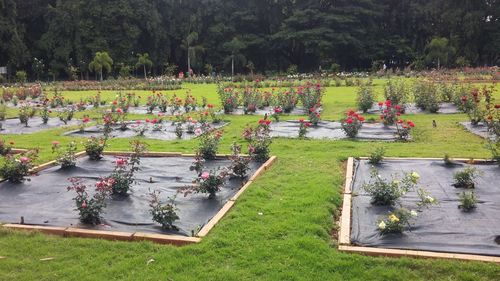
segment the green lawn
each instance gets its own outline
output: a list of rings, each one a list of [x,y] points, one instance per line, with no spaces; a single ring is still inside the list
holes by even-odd
[[[486,263],[400,258],[376,258],[338,252],[333,237],[337,227],[334,222],[339,214],[344,173],[343,162],[350,156],[366,156],[376,145],[385,145],[388,156],[417,157],[442,157],[446,152],[453,157],[469,157],[482,158],[490,156],[484,140],[463,130],[456,122],[467,120],[466,115],[422,115],[408,116],[416,125],[413,143],[379,143],[343,140],[339,141],[275,139],[272,146],[272,154],[278,156],[277,162],[245,192],[225,218],[198,244],[179,248],[143,242],[139,243],[114,242],[89,239],[65,238],[0,230],[0,261],[0,280],[259,280],[500,280],[500,266]],[[333,87],[327,89],[324,101],[323,119],[338,120],[344,111],[355,106],[355,87]],[[73,138],[59,136],[63,129],[23,136],[5,136],[7,140],[15,140],[17,148],[41,147],[41,161],[53,159],[49,149],[52,140],[68,141]],[[232,141],[241,141],[240,134],[246,124],[254,124],[260,116],[226,116],[231,123],[226,127],[220,152],[228,152]],[[162,141],[148,140],[151,151],[167,151],[194,152],[198,141]],[[215,85],[185,85],[197,96],[206,96],[210,102],[218,103]],[[124,150],[128,148],[128,140],[117,139],[110,142],[109,150]],[[90,92],[65,92],[66,96],[76,99]],[[437,120],[438,128],[432,128],[432,119]],[[185,90],[172,91],[183,95]],[[47,261],[39,261],[46,257],[54,258]],[[496,97],[500,98],[497,86]]]

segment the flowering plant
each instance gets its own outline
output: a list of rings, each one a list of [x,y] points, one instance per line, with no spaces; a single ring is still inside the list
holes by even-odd
[[[393,106],[393,104],[391,100],[387,100],[384,102],[380,102],[378,103],[381,113],[380,117],[386,126],[390,125],[394,125],[398,118],[401,114],[402,106],[398,105]]]
[[[301,101],[304,108],[316,108],[321,106],[322,97],[323,93],[323,90],[320,83],[318,83],[314,84],[308,81],[305,85],[299,86],[297,89],[297,93]]]
[[[146,122],[142,122],[141,120],[138,120],[131,126],[134,131],[138,137],[143,137],[148,128],[148,127]]]
[[[401,111],[403,114],[404,110],[404,106],[407,101],[408,97],[408,87],[407,85],[403,79],[398,79],[394,80],[389,79],[384,87],[384,95],[386,99],[386,100],[390,100],[394,103],[393,104],[401,106]]]
[[[261,104],[262,102],[262,97],[260,91],[257,89],[248,87],[243,90],[242,94],[242,98],[243,110],[245,114],[252,113],[254,113]]]
[[[364,117],[358,114],[352,110],[348,110],[346,114],[346,118],[341,121],[341,127],[345,134],[350,138],[355,138],[358,133],[365,119]]]
[[[318,110],[318,108],[314,107],[313,107],[309,109],[309,119],[310,123],[314,126],[317,126],[320,120],[321,120],[321,116]]]
[[[379,205],[393,205],[398,199],[416,186],[420,177],[418,173],[414,172],[404,175],[402,179],[394,179],[389,182],[381,177],[378,173],[376,169],[371,169],[371,179],[370,183],[364,183],[363,188],[372,198],[372,204]]]
[[[309,127],[313,126],[312,125],[310,122],[303,120],[305,119],[301,119],[303,118],[299,119],[299,130],[298,137],[301,138],[305,138],[307,134]]]
[[[378,227],[379,233],[383,235],[393,233],[402,233],[407,227],[411,227],[412,223],[412,220],[418,216],[417,210],[409,210],[405,208],[398,208],[389,214],[378,222]]]
[[[239,145],[235,143],[233,143],[231,147],[232,153],[231,158],[230,156],[231,164],[230,168],[231,170],[233,175],[237,177],[242,178],[246,177],[249,169],[250,158],[246,157],[240,155],[241,149],[241,145]]]
[[[472,210],[477,207],[476,206],[478,201],[478,197],[476,195],[473,191],[467,192],[463,191],[465,192],[460,193],[459,196],[459,201],[460,203],[458,207],[464,211],[464,212],[468,212]]]
[[[410,137],[410,133],[412,129],[415,125],[412,121],[408,120],[403,120],[399,119],[396,123],[396,128],[397,130],[396,135],[399,140],[408,140]]]
[[[196,171],[198,175],[201,175],[202,171],[204,167],[205,160],[198,152],[195,156],[195,160],[190,167],[190,171]]]
[[[286,90],[282,92],[278,92],[277,95],[277,100],[278,104],[282,109],[285,113],[290,113],[296,106],[298,100],[297,98],[297,94],[294,89],[289,89],[291,90]]]
[[[42,119],[43,124],[47,124],[49,119],[49,115],[51,112],[50,108],[49,110],[45,105],[41,110],[40,112],[40,116]]]
[[[4,156],[10,154],[11,150],[12,152],[12,147],[14,144],[14,142],[5,142],[5,140],[1,139],[0,140],[0,155]]]
[[[227,114],[232,112],[237,108],[238,104],[238,95],[237,91],[233,88],[229,87],[225,88],[221,85],[219,85],[218,90],[218,94],[221,102],[223,106],[224,112],[225,113]]]
[[[276,121],[274,122],[279,122],[280,118],[281,113],[282,115],[282,111],[281,106],[280,108],[279,106],[274,108],[271,114],[271,117]]]
[[[126,195],[131,186],[135,181],[135,173],[140,170],[140,158],[141,154],[145,152],[148,146],[144,143],[139,141],[132,141],[131,143],[133,152],[129,158],[118,158],[115,163],[115,168],[111,175],[105,179],[112,180],[112,193],[120,195]]]
[[[271,120],[264,120],[260,119],[258,126],[254,129],[250,128],[246,128],[242,135],[248,142],[248,151],[250,156],[255,160],[259,162],[264,162],[269,158],[270,148],[269,148],[272,142],[270,134],[270,126]]]
[[[76,161],[77,157],[76,156],[77,146],[75,142],[71,142],[67,145],[65,149],[61,149],[60,144],[58,141],[53,141],[52,144],[52,153],[57,153],[57,160],[56,158],[57,163],[61,165],[61,168],[66,168],[73,167],[76,165]]]
[[[193,181],[194,185],[184,190],[184,197],[190,193],[205,193],[209,194],[209,199],[215,199],[216,193],[220,190],[224,183],[229,172],[225,168],[221,169],[216,170],[212,170],[203,172]]]
[[[383,147],[378,147],[374,149],[374,150],[370,155],[368,159],[368,162],[373,165],[376,165],[380,163],[384,158],[385,152],[385,148]]]
[[[217,124],[221,122],[222,120],[221,115],[217,113],[213,104],[207,104],[208,112],[212,120],[212,123]]]
[[[415,98],[415,102],[417,106],[423,110],[427,110],[432,113],[436,113],[439,110],[440,104],[442,100],[442,96],[438,90],[437,86],[434,82],[430,82],[423,80],[417,80],[413,87],[413,91]]]
[[[0,177],[11,182],[15,183],[19,183],[24,181],[26,176],[30,175],[30,171],[34,166],[33,161],[37,158],[38,152],[37,150],[33,150],[19,155],[6,155],[5,159],[0,167]]]
[[[160,200],[160,191],[154,191],[149,194],[150,196],[149,205],[151,208],[149,212],[152,216],[152,220],[160,224],[161,224],[162,228],[166,230],[171,230],[169,229],[177,230],[178,228],[172,224],[180,217],[176,214],[177,209],[174,202],[176,198],[169,198],[169,203],[162,204]]]
[[[176,137],[181,140],[183,133],[182,123],[176,123],[174,132],[175,132]]]
[[[106,138],[101,138],[91,137],[87,139],[87,140],[84,144],[85,150],[90,160],[100,160],[102,157],[102,153],[106,145]]]
[[[65,107],[67,108],[63,108],[58,114],[59,119],[65,124],[72,120],[74,113],[74,108],[72,107]]]
[[[76,209],[79,213],[80,221],[87,224],[95,225],[101,223],[101,214],[106,205],[106,200],[109,196],[111,192],[111,187],[113,184],[113,179],[103,179],[95,184],[95,194],[91,197],[87,191],[87,186],[83,183],[81,179],[75,178],[68,178],[71,185],[67,187],[67,191],[75,191],[76,195],[73,199],[76,204]]]
[[[36,111],[34,108],[27,104],[24,104],[20,106],[18,116],[21,123],[28,127],[28,125],[29,119],[33,117]]]
[[[220,143],[223,131],[221,130],[212,130],[211,128],[207,128],[202,132],[200,132],[199,140],[200,140],[198,152],[204,159],[215,159],[218,149],[219,143]]]

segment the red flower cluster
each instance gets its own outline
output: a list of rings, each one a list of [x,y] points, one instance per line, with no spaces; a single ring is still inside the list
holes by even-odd
[[[267,119],[263,120],[265,119],[261,119],[258,121],[259,125],[264,126],[269,126],[271,124],[271,120]]]

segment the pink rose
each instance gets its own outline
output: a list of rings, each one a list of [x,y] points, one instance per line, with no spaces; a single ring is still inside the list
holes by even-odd
[[[201,174],[201,178],[205,180],[207,180],[209,178],[210,174],[208,172],[204,172]]]

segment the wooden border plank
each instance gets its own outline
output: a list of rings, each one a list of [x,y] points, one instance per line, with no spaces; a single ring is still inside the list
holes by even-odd
[[[42,226],[34,225],[13,224],[12,224],[3,224],[2,227],[16,230],[29,231],[36,231],[47,234],[58,235],[64,236],[67,228],[65,227]]]
[[[500,263],[500,257],[465,254],[452,253],[425,251],[405,250],[399,249],[379,248],[369,247],[351,246],[339,245],[339,251],[348,252],[372,256],[400,257],[405,256],[405,257],[422,258],[453,259],[471,261],[478,261]]]
[[[351,205],[352,195],[350,194],[344,194],[343,198],[342,213],[340,221],[339,239],[338,237],[339,246],[340,245],[349,245],[350,243],[350,238],[351,216]]]
[[[137,232],[132,235],[132,241],[150,241],[155,243],[164,244],[171,244],[177,246],[189,245],[190,244],[199,243],[202,239],[195,237],[188,237],[177,235],[169,235],[150,233]]]
[[[100,230],[86,229],[69,227],[65,231],[66,236],[70,237],[91,238],[96,238],[110,240],[131,241],[133,233],[127,232],[110,231]]]

